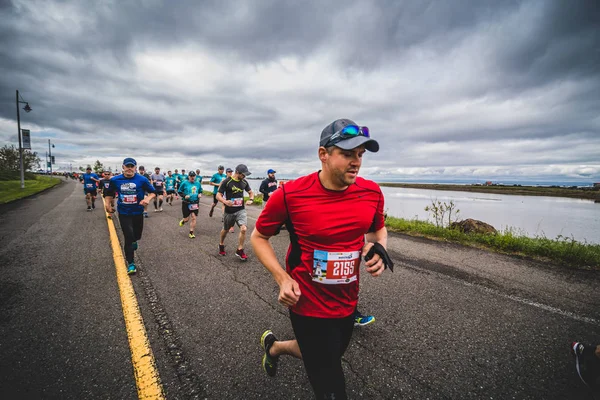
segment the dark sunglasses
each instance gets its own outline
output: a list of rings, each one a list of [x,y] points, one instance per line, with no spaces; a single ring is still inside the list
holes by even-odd
[[[370,138],[369,128],[365,126],[360,127],[355,125],[347,125],[347,126],[338,131],[333,134],[323,146],[328,147],[336,144],[343,140],[348,139],[359,136]]]

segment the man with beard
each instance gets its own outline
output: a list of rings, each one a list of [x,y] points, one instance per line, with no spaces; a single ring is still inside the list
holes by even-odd
[[[264,180],[262,182],[258,191],[263,194],[263,207],[268,200],[271,193],[277,189],[278,185],[275,175],[276,171],[272,169],[268,169],[268,177]]]
[[[251,240],[256,256],[271,274],[279,286],[279,302],[289,308],[291,322],[296,339],[279,342],[271,330],[264,331],[260,341],[264,351],[262,367],[271,378],[276,374],[279,356],[286,354],[302,359],[316,399],[347,399],[345,381],[341,361],[351,339],[354,323],[354,313],[358,300],[359,267],[364,256],[366,272],[376,277],[381,275],[386,266],[394,267],[385,250],[387,243],[387,231],[384,224],[384,198],[379,186],[374,182],[358,177],[365,151],[378,152],[379,143],[371,138],[367,127],[362,127],[347,118],[335,121],[323,129],[318,150],[322,170],[289,182],[273,193],[255,225]],[[282,268],[269,241],[270,237],[276,234],[284,222],[290,235],[290,247],[286,260],[286,269]]]

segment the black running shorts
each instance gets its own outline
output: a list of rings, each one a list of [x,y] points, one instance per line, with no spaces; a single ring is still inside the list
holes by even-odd
[[[199,209],[197,208],[194,210],[190,210],[190,206],[194,206],[192,205],[198,206],[198,203],[194,203],[182,202],[182,210],[183,218],[188,218],[193,212],[197,217]]]

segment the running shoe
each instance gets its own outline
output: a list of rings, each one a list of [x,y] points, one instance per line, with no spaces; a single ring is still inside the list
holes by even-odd
[[[160,211],[158,210],[160,209],[156,209],[155,207],[154,211],[155,213]]]
[[[143,212],[144,218],[149,218],[149,216],[147,212]]]
[[[232,227],[229,229],[229,233],[234,233],[234,227]]]
[[[134,263],[130,263],[127,268],[127,272],[129,275],[133,274],[137,272],[136,267]]]
[[[261,345],[265,353],[262,359],[262,366],[265,371],[270,377],[274,377],[276,375],[279,356],[274,357],[269,354],[269,352],[273,344],[277,339],[271,330],[267,330],[262,334],[261,339]]]
[[[354,326],[365,326],[375,322],[375,317],[371,315],[365,315],[361,314],[357,309],[354,314]]]
[[[236,254],[236,256],[240,258],[242,261],[246,261],[248,258],[243,249],[238,249],[235,254]]]
[[[179,226],[182,227],[185,223],[184,219],[183,219],[179,221]]]
[[[224,256],[226,255],[225,248],[225,246],[223,245],[219,245],[219,255]]]
[[[159,212],[163,212],[163,208],[162,206],[159,208]]]
[[[595,346],[587,345],[577,342],[573,342],[571,346],[571,353],[574,357],[576,362],[576,370],[581,380],[591,389],[595,390],[600,389],[600,359],[594,354]]]
[[[214,209],[214,207],[212,207],[209,212],[209,217],[213,217]]]
[[[138,244],[137,242],[133,242],[132,245],[132,247],[134,251],[138,249]]]
[[[193,234],[195,233],[189,233],[189,238],[192,239],[196,238],[197,237]]]
[[[88,206],[87,209],[87,211],[92,211],[92,210],[91,206]]]
[[[95,207],[95,203],[92,203],[92,209],[93,209],[97,208]]]

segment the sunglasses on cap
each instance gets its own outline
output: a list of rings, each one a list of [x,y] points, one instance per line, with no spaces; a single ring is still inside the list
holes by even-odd
[[[324,147],[328,147],[336,144],[344,140],[359,136],[370,138],[369,128],[365,126],[360,127],[355,125],[348,125],[336,132],[331,136],[324,146]]]

